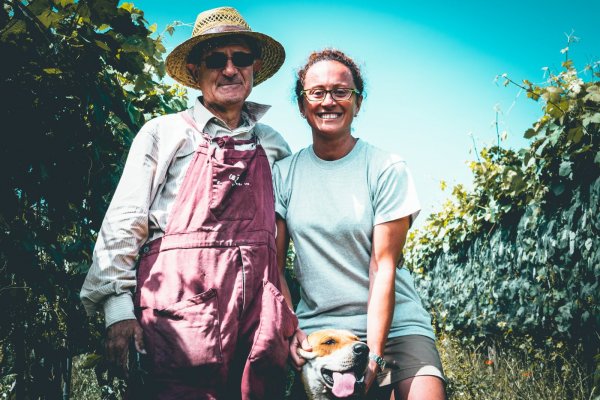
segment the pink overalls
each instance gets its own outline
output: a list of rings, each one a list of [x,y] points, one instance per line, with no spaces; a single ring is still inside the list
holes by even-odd
[[[143,329],[150,367],[152,394],[158,399],[281,399],[286,381],[285,366],[288,354],[288,340],[297,328],[297,320],[279,290],[280,284],[276,259],[274,198],[269,163],[263,148],[257,143],[254,150],[237,151],[234,144],[251,143],[226,137],[216,139],[219,149],[204,141],[197,149],[189,166],[170,214],[164,236],[143,246],[138,269],[138,283],[135,299],[136,312]],[[184,111],[181,116],[195,128],[194,121]]]

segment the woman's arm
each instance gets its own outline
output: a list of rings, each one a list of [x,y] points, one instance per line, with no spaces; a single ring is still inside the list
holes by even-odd
[[[395,278],[396,268],[400,259],[409,227],[409,216],[399,219],[376,225],[373,231],[372,247],[369,271],[370,283],[367,322],[367,343],[371,352],[383,357],[387,338],[393,317],[395,302]],[[375,362],[370,360],[366,383],[368,388],[372,383],[379,368]]]

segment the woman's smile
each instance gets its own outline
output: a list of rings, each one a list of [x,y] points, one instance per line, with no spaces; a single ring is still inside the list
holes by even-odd
[[[323,119],[329,120],[336,119],[340,118],[342,115],[342,113],[333,113],[330,112],[326,113],[317,113],[317,116]]]

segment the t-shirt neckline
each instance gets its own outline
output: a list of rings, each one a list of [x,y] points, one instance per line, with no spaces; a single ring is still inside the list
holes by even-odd
[[[308,147],[310,158],[317,166],[326,169],[333,169],[342,167],[354,160],[356,156],[359,152],[363,146],[363,142],[358,137],[354,146],[350,152],[340,159],[331,161],[322,159],[317,156],[315,152],[312,144]]]

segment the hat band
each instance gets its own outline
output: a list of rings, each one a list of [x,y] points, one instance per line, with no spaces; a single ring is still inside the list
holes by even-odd
[[[209,34],[227,32],[233,32],[237,31],[242,32],[251,32],[251,30],[245,27],[237,25],[222,25],[207,30],[202,33],[202,35]]]

